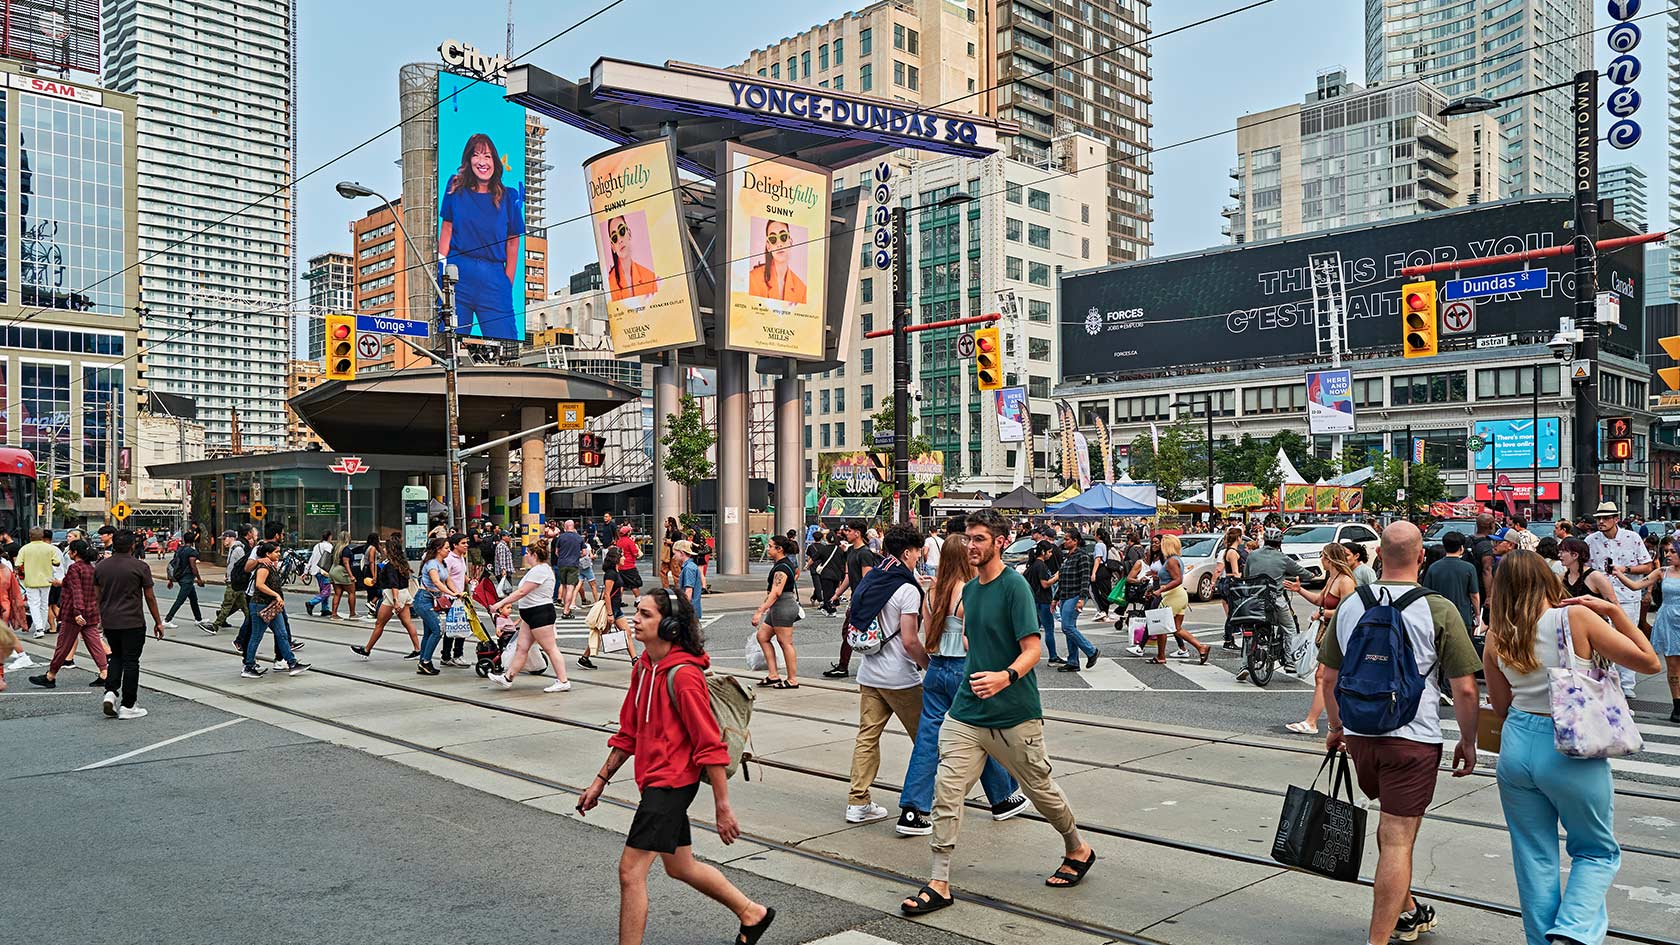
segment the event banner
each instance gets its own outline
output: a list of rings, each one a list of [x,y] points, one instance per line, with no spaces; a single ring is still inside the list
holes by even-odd
[[[1484,441],[1483,449],[1475,453],[1475,468],[1479,470],[1491,469],[1529,469],[1537,462],[1540,468],[1558,468],[1560,463],[1560,419],[1556,417],[1541,417],[1539,423],[1537,455],[1534,419],[1494,421],[1475,421],[1474,433]]]
[[[1351,384],[1351,370],[1310,371],[1306,376],[1309,429],[1312,435],[1350,433],[1355,431],[1353,394]]]
[[[1280,486],[1279,495],[1281,511],[1288,513],[1308,512],[1329,513],[1355,513],[1363,510],[1363,487],[1342,487],[1301,483],[1291,483]]]
[[[1254,484],[1246,483],[1226,483],[1221,486],[1221,506],[1257,509],[1274,505],[1275,496],[1270,496]]]
[[[701,340],[701,321],[677,187],[673,138],[659,138],[599,154],[584,163],[592,225],[607,301],[607,311],[612,351],[620,357],[644,352],[693,346]]]
[[[829,219],[832,181],[827,171],[817,166],[726,143],[723,147],[723,163],[727,177],[721,190],[727,239],[722,241],[728,306],[719,321],[723,348],[769,355],[819,361],[824,355]]]
[[[438,254],[457,270],[454,329],[463,336],[525,341],[525,229],[526,113],[523,107],[506,101],[504,87],[475,77],[439,72],[437,108]]]
[[[818,454],[818,481],[824,495],[853,496],[883,494],[889,490],[893,475],[893,458],[891,453],[851,452],[824,452]],[[944,475],[944,455],[941,450],[910,456],[909,469],[912,491],[917,497],[937,494]]]
[[[1027,420],[1028,406],[1026,387],[1008,387],[996,391],[995,396],[999,441],[1005,443],[1024,441]]]

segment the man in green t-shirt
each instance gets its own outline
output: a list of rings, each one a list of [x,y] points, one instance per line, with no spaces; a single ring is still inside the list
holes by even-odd
[[[1065,794],[1053,780],[1043,734],[1042,710],[1034,670],[1041,657],[1042,643],[1032,590],[1020,573],[1005,567],[1000,553],[1008,541],[1009,524],[998,512],[986,508],[968,516],[966,534],[969,557],[979,575],[963,589],[968,678],[962,682],[940,732],[938,772],[933,803],[932,871],[930,881],[900,905],[906,915],[920,915],[950,906],[950,862],[960,828],[964,799],[977,781],[988,758],[997,760],[1019,783],[1021,789],[1063,838],[1066,856],[1045,883],[1052,888],[1069,889],[1081,882],[1097,855],[1082,839]]]

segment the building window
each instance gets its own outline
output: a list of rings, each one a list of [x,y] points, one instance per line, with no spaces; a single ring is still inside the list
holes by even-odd
[[[1464,469],[1469,463],[1469,455],[1465,444],[1466,431],[1462,429],[1414,433],[1414,438],[1423,440],[1423,461],[1440,468],[1451,469]]]
[[[1006,200],[1011,203],[1020,205],[1023,201],[1022,193],[1023,189],[1021,185],[1014,183],[1006,183]]]
[[[865,278],[861,280],[860,297],[860,301],[865,304],[870,304],[874,301],[873,282],[872,278]]]
[[[804,416],[810,416],[813,412],[813,402],[814,392],[810,390],[806,390],[803,395],[804,405]]]
[[[756,73],[761,77],[767,77],[767,68],[759,68]]]
[[[1050,361],[1050,340],[1045,338],[1030,337],[1028,341],[1028,359],[1036,361]]]
[[[846,438],[846,425],[843,421],[835,424],[835,436],[836,440],[835,445],[839,447],[843,447],[847,445]]]
[[[1024,276],[1024,265],[1022,259],[1015,257],[1006,257],[1006,278],[1012,280],[1021,280]]]
[[[907,67],[908,79],[908,87],[912,90],[919,90],[919,69],[914,66]]]
[[[829,67],[829,46],[826,44],[821,44],[818,50],[818,67],[819,71],[826,71]]]
[[[1243,391],[1243,413],[1249,415],[1257,415],[1299,412],[1306,408],[1306,394],[1304,384],[1295,384],[1248,388]]]
[[[832,446],[831,433],[831,425],[827,423],[823,423],[820,427],[820,439],[822,448],[828,448]]]
[[[49,457],[55,457],[50,463],[52,470],[67,476],[70,468],[71,400],[69,364],[44,364],[21,361],[20,366],[20,394],[22,409],[22,446],[33,454],[42,475],[49,471]]]
[[[861,370],[863,374],[872,374],[874,367],[874,353],[873,349],[864,349],[861,353]]]
[[[865,64],[860,67],[860,89],[866,92],[872,90],[872,68],[870,64]]]
[[[1090,238],[1082,238],[1082,258],[1086,259],[1090,258]]]
[[[833,80],[833,88],[836,90],[844,90],[844,75],[836,75]]]
[[[1029,188],[1027,196],[1027,204],[1030,209],[1042,211],[1048,211],[1050,208],[1050,201],[1048,192],[1038,190]]]
[[[786,62],[786,75],[788,82],[796,81],[799,77],[797,57],[789,56]]]
[[[1050,305],[1047,301],[1037,300],[1028,300],[1028,307],[1029,320],[1036,323],[1048,323],[1050,319]]]
[[[874,330],[874,312],[863,312],[861,315],[861,330],[866,334]]]
[[[1031,284],[1048,288],[1050,279],[1050,268],[1048,264],[1040,262],[1031,262],[1028,266],[1028,280]]]
[[[1392,376],[1390,387],[1391,392],[1390,405],[1395,406],[1453,403],[1462,403],[1468,401],[1467,378],[1464,372]]]
[[[973,59],[976,55],[976,46],[972,41],[967,44],[967,56]]]
[[[770,77],[773,79],[779,79],[781,74],[779,63],[772,63],[770,66]]]
[[[1355,378],[1353,382],[1353,394],[1355,406],[1360,408],[1369,407],[1379,407],[1383,405],[1384,380],[1378,376],[1370,378]]]
[[[1051,244],[1051,232],[1048,227],[1033,225],[1028,225],[1028,242],[1031,246],[1044,249],[1049,249]]]
[[[835,412],[840,413],[844,413],[846,409],[845,402],[846,389],[842,387],[834,389],[835,399]],[[840,370],[843,370],[843,365]]]
[[[801,70],[807,79],[812,75],[811,62],[811,55],[809,51],[805,51],[801,53],[800,62]]]
[[[820,392],[821,413],[826,414],[831,413],[832,393],[830,389],[825,389]]]
[[[901,24],[893,24],[893,48],[900,50],[905,50],[905,27]]]
[[[861,441],[863,445],[871,445],[873,436],[873,418],[866,418],[862,420]]]
[[[115,473],[115,464],[110,462],[109,449],[112,441],[109,425],[114,418],[116,429],[115,442],[123,443],[124,416],[123,371],[119,368],[84,366],[82,372],[82,468],[84,475],[81,485],[82,495],[98,495],[98,472]]]
[[[837,67],[844,63],[844,51],[843,38],[836,38],[833,43],[833,64]],[[837,81],[836,88],[840,87]]]
[[[912,54],[919,54],[919,35],[917,30],[912,28],[906,30],[906,51]]]
[[[1090,220],[1090,206],[1087,204],[1081,204],[1081,220],[1082,224],[1089,224]]]
[[[813,427],[809,424],[804,425],[804,447],[808,449],[812,448],[813,442]]]
[[[861,386],[860,392],[861,400],[861,408],[865,410],[870,410],[874,409],[874,389],[872,384],[866,384]]]
[[[1484,369],[1476,371],[1477,400],[1515,397],[1532,397],[1534,392],[1534,368],[1526,365],[1491,369]],[[1557,370],[1552,365],[1542,365],[1540,382],[1542,395],[1557,395],[1559,391]]]
[[[901,86],[905,86],[905,63],[894,59],[893,66],[893,81],[895,85]]]
[[[872,52],[872,31],[869,27],[860,30],[858,39],[859,43],[859,54],[867,56]]]
[[[1011,218],[1006,218],[1006,239],[1015,242],[1021,242],[1023,238],[1024,227],[1022,221]]]
[[[1048,398],[1050,387],[1048,378],[1032,376],[1028,380],[1028,388],[1029,398],[1040,399]],[[1038,425],[1035,421],[1034,430],[1042,430],[1048,428]]]

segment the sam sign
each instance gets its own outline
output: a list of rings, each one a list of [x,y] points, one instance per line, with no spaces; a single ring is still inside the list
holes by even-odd
[[[1312,435],[1354,432],[1355,427],[1353,398],[1351,388],[1351,371],[1344,369],[1309,373],[1306,378],[1309,427]]]

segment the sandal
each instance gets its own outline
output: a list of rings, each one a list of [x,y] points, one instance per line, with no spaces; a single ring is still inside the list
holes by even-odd
[[[755,925],[751,926],[742,925],[735,941],[737,945],[755,945],[768,929],[776,916],[776,910],[772,907],[766,907],[765,917]]]
[[[776,677],[766,677],[755,684],[760,688],[779,688],[782,680]]]
[[[1045,885],[1054,888],[1071,888],[1079,884],[1094,864],[1097,857],[1093,849],[1089,859],[1082,862],[1075,860],[1070,857],[1064,857],[1062,863],[1052,875],[1045,880]],[[1062,882],[1052,882],[1058,879]]]
[[[1148,664],[1163,665],[1168,665],[1168,660],[1158,657],[1151,657],[1144,661]]]
[[[1285,726],[1287,730],[1299,734],[1317,736],[1319,733],[1318,727],[1316,723],[1309,723],[1304,720],[1296,722],[1290,723]]]
[[[776,681],[772,688],[783,690],[794,689],[800,688],[798,683],[789,683],[786,679],[782,679]]]
[[[1208,663],[1211,653],[1211,646],[1202,648],[1200,652],[1198,661],[1198,665],[1205,665]]]
[[[941,895],[929,885],[924,885],[917,893],[901,902],[901,912],[908,916],[921,916],[948,907],[954,903],[954,897]]]

